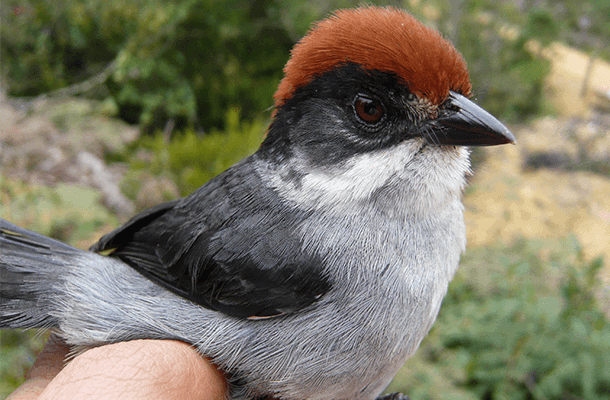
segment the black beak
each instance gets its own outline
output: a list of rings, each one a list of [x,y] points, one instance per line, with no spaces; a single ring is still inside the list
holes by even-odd
[[[450,95],[443,105],[444,110],[442,115],[429,122],[434,132],[434,137],[429,137],[429,140],[434,144],[461,146],[491,146],[517,142],[509,130],[500,122],[494,117],[476,104],[460,94],[450,91]]]

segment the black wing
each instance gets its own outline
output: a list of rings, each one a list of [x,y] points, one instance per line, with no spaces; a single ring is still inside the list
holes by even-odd
[[[296,311],[310,305],[330,289],[330,284],[323,274],[321,260],[303,251],[301,242],[294,230],[297,223],[307,217],[302,212],[282,203],[275,192],[264,185],[251,166],[250,158],[221,174],[188,197],[159,205],[137,215],[123,226],[101,238],[91,249],[95,251],[113,250],[111,255],[121,259],[144,275],[156,281],[175,293],[207,308],[240,317],[266,317]]]

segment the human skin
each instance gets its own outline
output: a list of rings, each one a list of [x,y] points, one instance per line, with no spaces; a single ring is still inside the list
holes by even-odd
[[[53,335],[47,343],[29,372],[26,382],[7,398],[7,400],[19,400],[92,399],[96,400],[113,399],[133,399],[168,400],[177,398],[191,400],[223,400],[226,390],[226,381],[222,374],[206,359],[202,357],[190,346],[182,342],[167,340],[137,340],[112,344],[89,349],[68,362],[64,362],[70,351],[70,347]]]

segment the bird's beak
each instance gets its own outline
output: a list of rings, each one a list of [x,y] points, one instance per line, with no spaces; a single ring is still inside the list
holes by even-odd
[[[445,104],[448,113],[429,122],[436,136],[431,140],[437,144],[445,145],[464,146],[490,146],[516,142],[515,138],[509,130],[503,124],[490,114],[470,100],[463,96],[455,92],[451,92]]]

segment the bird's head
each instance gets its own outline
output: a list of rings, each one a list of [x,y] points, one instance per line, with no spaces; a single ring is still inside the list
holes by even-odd
[[[514,138],[505,126],[470,100],[471,86],[465,61],[457,50],[437,32],[426,27],[411,16],[395,8],[366,7],[339,11],[329,18],[316,24],[294,48],[284,71],[285,75],[274,97],[276,109],[273,122],[259,152],[261,157],[283,164],[284,183],[275,182],[275,186],[288,185],[296,189],[306,187],[316,201],[333,199],[332,193],[355,200],[367,198],[385,189],[391,191],[401,184],[420,186],[422,190],[432,191],[446,182],[450,191],[461,191],[468,168],[468,151],[462,146],[488,146],[515,142]]]

